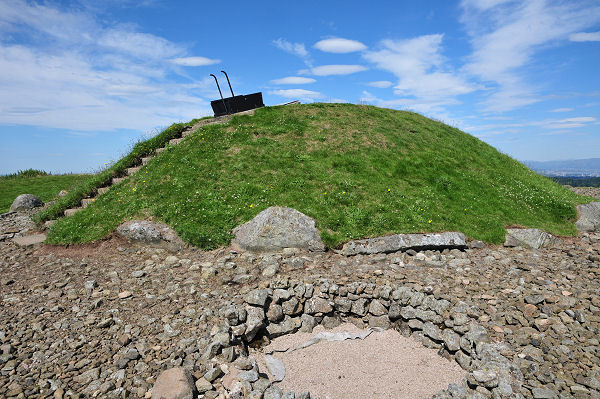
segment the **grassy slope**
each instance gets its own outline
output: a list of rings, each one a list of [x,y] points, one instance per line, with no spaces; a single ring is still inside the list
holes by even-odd
[[[77,174],[65,174],[67,175],[24,176],[20,175],[0,176],[0,213],[8,212],[9,208],[16,197],[21,194],[33,194],[39,197],[42,201],[47,202],[56,199],[59,192],[64,189],[68,191],[90,178],[89,175]]]
[[[423,232],[459,230],[471,237],[491,242],[502,242],[506,225],[520,225],[540,228],[559,235],[575,234],[575,204],[585,200],[548,179],[540,176],[481,141],[456,129],[413,113],[362,106],[338,104],[312,104],[259,109],[254,116],[237,116],[227,126],[211,125],[160,155],[130,180],[112,188],[87,209],[60,221],[52,229],[48,240],[55,243],[84,242],[101,238],[113,231],[122,221],[133,218],[150,218],[164,221],[173,227],[185,241],[204,248],[212,248],[229,243],[231,230],[266,208],[275,205],[292,207],[314,218],[325,242],[332,247],[349,239],[401,232]]]
[[[156,148],[163,147],[169,140],[179,137],[184,129],[198,121],[195,119],[185,124],[181,123],[176,123],[150,139],[136,143],[133,147],[131,151],[117,162],[101,172],[91,176],[68,193],[68,195],[57,200],[54,204],[35,216],[34,220],[39,223],[56,218],[61,217],[66,209],[79,206],[81,199],[91,196],[95,193],[96,189],[108,184],[113,177],[125,176],[127,168],[131,167],[140,162],[143,157],[153,153]]]

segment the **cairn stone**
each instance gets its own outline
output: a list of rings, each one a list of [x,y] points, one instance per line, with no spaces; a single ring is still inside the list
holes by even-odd
[[[161,247],[174,251],[178,251],[182,249],[184,245],[182,240],[178,236],[176,232],[167,225],[150,221],[142,220],[131,220],[120,225],[117,229],[117,234],[131,242],[147,245]]]
[[[43,206],[44,204],[38,197],[32,194],[21,194],[14,200],[10,208],[10,212],[25,211],[30,210],[39,207]]]
[[[555,245],[558,241],[558,239],[552,235],[538,229],[514,229],[506,229],[506,236],[504,246],[509,247],[513,247],[520,246],[526,248],[538,249]]]
[[[299,248],[314,251],[323,251],[325,247],[315,226],[315,220],[292,208],[280,207],[270,207],[260,213],[252,220],[233,229],[234,238],[231,245],[242,250],[259,252],[274,251],[280,251],[286,248]]]
[[[593,203],[578,205],[577,208],[579,218],[576,223],[577,231],[584,232],[591,232],[600,230],[600,202],[591,202]]]
[[[463,249],[467,247],[466,239],[465,235],[459,232],[444,232],[442,233],[416,234],[398,234],[387,236],[365,239],[351,241],[345,244],[340,252],[344,255],[349,256],[364,254],[391,253],[400,251],[432,249],[438,250],[449,249]]]

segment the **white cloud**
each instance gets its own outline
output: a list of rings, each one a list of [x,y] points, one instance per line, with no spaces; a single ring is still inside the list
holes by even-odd
[[[336,53],[347,53],[366,50],[364,49],[368,48],[362,43],[358,41],[341,38],[331,38],[329,39],[321,40],[314,45],[314,47],[320,50],[325,52]]]
[[[495,87],[484,103],[488,111],[503,112],[539,101],[538,89],[528,84],[524,68],[532,62],[534,54],[543,47],[568,38],[571,34],[587,27],[600,20],[600,6],[587,2],[576,3],[566,2],[548,2],[544,0],[533,0],[525,2],[487,1],[482,8],[480,2],[473,0],[462,1],[463,11],[462,22],[466,25],[474,49],[464,70]]]
[[[323,94],[319,92],[302,89],[282,89],[280,90],[274,90],[269,92],[269,94],[275,95],[286,98],[290,98],[297,99],[305,101],[315,101],[313,100],[324,98]]]
[[[558,120],[552,121],[548,121],[544,122],[544,127],[551,129],[564,129],[582,127],[589,125],[591,123],[596,122],[596,118],[592,117],[575,117],[573,118],[569,118]]]
[[[476,8],[482,11],[488,10],[496,6],[501,4],[510,2],[512,0],[464,0],[461,2],[463,7],[469,7]]]
[[[381,107],[404,110],[408,110],[420,113],[426,116],[436,118],[440,120],[449,121],[452,126],[456,126],[461,123],[452,119],[446,111],[444,107],[448,105],[457,104],[458,101],[451,99],[432,99],[397,98],[389,100],[380,99],[368,91],[363,91],[360,100],[361,102],[374,105]]]
[[[450,98],[463,94],[469,93],[477,89],[476,85],[471,84],[464,78],[447,69],[444,64],[446,60],[441,54],[442,34],[432,34],[405,40],[384,40],[381,44],[381,50],[371,51],[364,54],[364,58],[373,63],[379,68],[393,73],[398,79],[398,83],[395,87],[397,95],[412,96],[422,99],[434,99]]]
[[[393,86],[393,82],[389,81],[373,81],[375,82],[370,82],[366,84],[369,85],[369,86],[379,88],[388,88],[392,86]]]
[[[582,32],[574,33],[569,36],[569,40],[573,41],[574,42],[595,42],[600,41],[600,31],[595,31],[597,32]]]
[[[150,34],[139,32],[130,31],[123,28],[106,30],[98,39],[97,44],[102,47],[131,56],[142,58],[162,59],[172,57],[184,52],[183,47],[177,45],[163,38]]]
[[[221,62],[220,60],[207,58],[205,57],[196,56],[194,57],[185,57],[175,58],[171,60],[174,64],[184,66],[206,66],[216,64]]]
[[[137,31],[125,26],[107,27],[85,12],[64,10],[56,6],[38,4],[15,0],[0,1],[0,123],[67,129],[78,132],[104,131],[122,129],[148,130],[180,120],[187,120],[211,112],[208,101],[196,96],[201,93],[216,98],[215,90],[209,80],[181,83],[172,77],[172,72],[177,72],[172,58],[186,59],[186,48],[157,36]],[[9,37],[19,34],[27,45],[14,45]]]
[[[311,69],[311,73],[318,76],[342,75],[346,75],[355,73],[367,70],[369,68],[359,65],[323,65]]]
[[[305,47],[304,43],[293,43],[281,38],[273,41],[273,44],[278,48],[289,53],[297,56],[302,58],[306,58],[308,56],[308,52]]]
[[[551,112],[557,113],[562,112],[567,112],[575,110],[572,108],[558,108],[550,111]]]
[[[271,81],[272,84],[280,85],[295,84],[299,85],[300,84],[308,84],[316,82],[316,80],[312,78],[293,76],[289,76],[291,77],[288,77],[277,79]]]

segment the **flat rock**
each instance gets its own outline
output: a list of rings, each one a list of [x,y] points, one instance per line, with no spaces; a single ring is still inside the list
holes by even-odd
[[[350,241],[343,245],[340,253],[347,256],[362,254],[390,253],[400,251],[405,251],[410,249],[417,250],[422,250],[431,249],[435,250],[450,249],[463,249],[467,247],[466,239],[465,235],[459,232],[444,232],[442,233],[412,234],[398,234],[380,237]]]
[[[180,239],[175,231],[165,224],[143,220],[131,220],[120,225],[117,229],[117,233],[131,242],[147,245],[160,247],[174,251],[178,251],[182,249],[184,245],[182,240]]]
[[[34,208],[43,206],[44,204],[38,197],[32,194],[21,194],[14,200],[10,208],[10,212],[24,211],[34,209]]]
[[[193,399],[195,388],[193,378],[187,370],[181,367],[176,367],[163,371],[159,376],[152,390],[152,399]]]
[[[540,248],[551,247],[559,242],[558,238],[550,234],[538,229],[520,229],[510,228],[506,230],[506,236],[504,246],[509,247],[514,247],[518,246],[526,248],[538,249]]]
[[[17,245],[26,247],[35,245],[40,244],[44,242],[46,238],[46,234],[34,234],[30,235],[24,236],[14,238],[12,241],[17,244]]]
[[[299,248],[314,251],[323,251],[325,247],[315,226],[315,220],[292,208],[280,207],[270,207],[260,213],[250,221],[237,227],[233,230],[234,238],[231,245],[242,250],[261,252],[268,251],[280,251],[286,248]]]
[[[600,202],[591,202],[593,203],[578,205],[577,208],[579,218],[576,223],[577,230],[581,232],[585,232],[600,231]]]

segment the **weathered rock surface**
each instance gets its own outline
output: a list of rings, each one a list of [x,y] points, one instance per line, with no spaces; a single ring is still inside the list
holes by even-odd
[[[160,247],[175,251],[181,250],[184,246],[184,244],[175,231],[165,224],[143,220],[131,220],[120,225],[117,229],[117,233],[121,236],[132,242]]]
[[[193,379],[189,372],[185,368],[177,367],[163,371],[159,376],[152,390],[152,399],[194,399],[195,387]]]
[[[466,239],[465,235],[459,232],[444,232],[442,233],[414,234],[399,234],[381,237],[358,240],[354,240],[344,244],[340,252],[347,256],[362,254],[390,253],[412,249],[416,250],[433,249],[443,250],[444,249],[462,249],[467,247]]]
[[[584,232],[600,231],[600,202],[591,202],[593,203],[578,205],[577,208],[579,218],[576,223],[577,231]]]
[[[260,252],[265,251],[280,251],[286,248],[299,248],[314,251],[321,251],[325,248],[313,219],[292,208],[280,207],[270,207],[260,213],[250,221],[237,227],[232,231],[235,237],[232,241],[232,245],[243,250]]]
[[[31,232],[36,228],[35,224],[31,219],[29,215],[18,212],[8,212],[0,215],[0,242],[14,238],[23,236]]]
[[[538,229],[522,229],[510,228],[506,229],[505,246],[508,247],[515,247],[520,246],[520,247],[536,249],[555,246],[560,241],[557,237]]]
[[[43,243],[46,239],[46,235],[44,234],[31,234],[33,235],[29,235],[13,238],[13,242],[20,246],[32,246]]]
[[[10,212],[25,211],[30,210],[39,207],[43,206],[44,204],[38,197],[32,194],[21,194],[14,200],[10,208]]]

